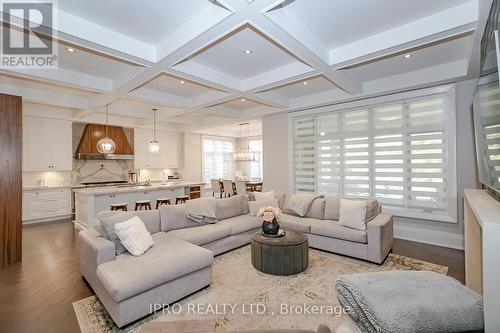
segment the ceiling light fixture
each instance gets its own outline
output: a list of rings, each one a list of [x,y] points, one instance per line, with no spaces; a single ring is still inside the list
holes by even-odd
[[[183,84],[186,82],[182,80],[178,83]]]
[[[155,108],[152,109],[153,113],[153,139],[149,144],[149,152],[153,155],[159,155],[160,151],[160,145],[156,138],[156,115],[157,109]]]
[[[250,123],[240,123],[242,124],[238,124],[240,133],[239,137],[240,141],[240,148],[234,152],[234,160],[238,162],[249,162],[256,161],[256,153],[252,151],[250,151],[248,137],[250,136],[249,133],[249,127]],[[245,126],[247,130],[247,146],[245,147],[241,147],[242,145],[242,130],[243,126]]]
[[[73,48],[69,47],[65,49],[67,50],[66,51],[71,53],[75,53],[77,51]]]
[[[303,85],[307,85],[310,83],[307,81],[305,81],[304,80]]]
[[[97,148],[100,154],[112,154],[115,152],[116,146],[115,142],[110,138],[109,138],[107,134],[108,130],[108,105],[106,105],[105,114],[106,121],[105,130],[105,137],[99,140],[97,144]]]
[[[242,52],[245,52],[243,53],[249,55],[253,53],[254,52],[250,49],[246,49]]]
[[[408,59],[412,57],[412,54],[408,54],[410,53],[404,55],[405,60],[406,59]]]
[[[240,100],[241,102],[245,102],[247,100],[245,98],[241,98]]]

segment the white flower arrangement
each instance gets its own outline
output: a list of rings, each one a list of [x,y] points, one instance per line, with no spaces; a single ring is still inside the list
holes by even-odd
[[[271,222],[275,219],[279,219],[281,217],[282,213],[280,209],[270,206],[266,207],[264,207],[260,208],[257,214],[257,216],[262,218],[263,220],[267,222]]]

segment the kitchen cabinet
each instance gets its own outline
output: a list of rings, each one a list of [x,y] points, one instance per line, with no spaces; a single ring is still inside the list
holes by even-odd
[[[161,131],[157,131],[157,139],[160,144],[160,153],[157,155],[153,155],[149,153],[149,144],[152,139],[152,131],[148,129],[142,129],[136,128],[134,131],[134,150],[135,154],[134,159],[136,169],[156,169],[179,168],[180,157],[179,159],[180,146],[182,143],[182,139],[180,134],[176,132]]]
[[[32,117],[25,117],[23,121],[23,171],[72,171],[72,123],[69,121],[48,119]]]
[[[53,188],[30,190],[23,190],[23,194],[22,217],[23,223],[27,223],[34,222],[34,220],[44,220],[48,221],[66,218],[71,215],[71,190],[68,186],[67,188]]]

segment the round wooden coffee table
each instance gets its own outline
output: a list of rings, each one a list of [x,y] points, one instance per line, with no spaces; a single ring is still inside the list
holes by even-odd
[[[252,236],[251,247],[251,255],[252,265],[258,270],[264,273],[275,275],[290,275],[297,274],[307,269],[308,265],[309,254],[308,239],[306,235],[287,229],[285,237],[275,238],[265,237],[260,231]]]

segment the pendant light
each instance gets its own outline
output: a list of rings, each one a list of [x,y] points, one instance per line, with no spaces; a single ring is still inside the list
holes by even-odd
[[[158,155],[160,152],[160,145],[156,138],[156,115],[157,109],[155,108],[153,108],[153,139],[149,144],[149,152],[153,155]]]
[[[239,123],[240,135],[240,147],[234,154],[234,160],[237,162],[251,162],[256,161],[256,157],[255,152],[250,151],[248,142],[249,132],[249,127],[250,123],[241,123],[240,125]],[[242,127],[246,125],[247,131],[247,146],[246,148],[242,147],[241,143],[242,135]]]
[[[97,144],[97,150],[102,154],[112,154],[115,152],[116,146],[115,142],[110,138],[108,136],[108,105],[106,105],[105,114],[106,119],[105,132],[105,137],[99,140]]]

